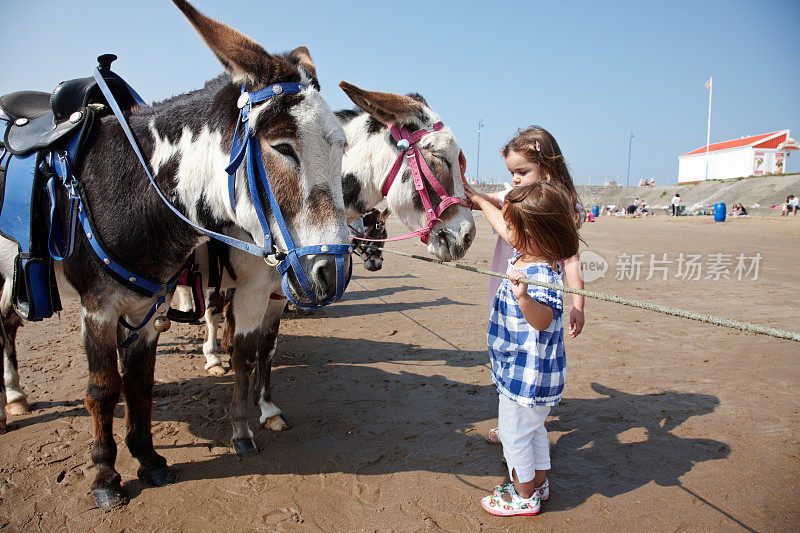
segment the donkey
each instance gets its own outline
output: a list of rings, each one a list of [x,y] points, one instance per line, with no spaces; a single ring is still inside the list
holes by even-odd
[[[387,177],[402,150],[389,131],[391,126],[398,125],[410,132],[417,132],[440,122],[440,118],[429,106],[423,97],[417,94],[406,96],[389,93],[366,91],[343,81],[340,86],[359,108],[336,112],[347,136],[347,143],[342,162],[342,183],[347,217],[351,220],[364,215],[385,199],[390,210],[411,230],[430,222],[423,199],[415,187],[413,173],[408,162],[402,166],[402,174],[385,193]],[[460,175],[465,171],[466,161],[451,130],[445,126],[421,137],[416,143],[425,162],[450,199],[465,195]],[[464,256],[475,236],[476,229],[470,208],[452,202],[440,213],[428,236],[428,251],[442,260],[456,260]],[[289,428],[290,424],[280,408],[272,401],[270,384],[271,362],[275,352],[276,336],[285,302],[271,298],[264,321],[270,334],[268,357],[257,362],[253,381],[254,401],[261,410],[260,423],[267,429],[278,431]],[[217,347],[216,321],[207,309],[206,321],[208,336],[203,348],[206,359],[205,369],[214,376],[224,373]],[[226,311],[223,338],[223,342],[239,323]],[[445,199],[427,183],[427,193],[434,206],[441,206]],[[232,248],[230,258],[235,270],[241,262],[252,259]],[[233,298],[234,304],[239,293],[238,289]]]
[[[403,162],[401,180],[391,183],[387,180],[400,153],[408,147],[395,139],[389,130],[393,125],[413,132],[419,132],[430,127],[430,134],[422,136],[417,143],[424,161],[450,198],[463,198],[465,193],[460,177],[466,166],[466,161],[451,130],[446,126],[433,130],[432,125],[441,124],[441,119],[422,96],[415,93],[406,95],[364,90],[344,81],[339,85],[357,107],[336,112],[347,136],[348,146],[343,157],[342,183],[348,219],[362,216],[385,199],[389,209],[410,229],[420,228],[430,221],[423,198],[414,186],[414,178],[410,164]],[[444,210],[430,227],[430,234],[421,240],[427,243],[429,253],[442,260],[453,261],[464,256],[475,236],[475,224],[470,209],[454,202]],[[446,199],[426,181],[425,189],[434,206],[441,206]]]
[[[206,83],[201,89],[132,111],[128,120],[161,190],[192,224],[242,239],[250,239],[264,249],[267,237],[261,217],[265,218],[277,249],[287,250],[287,233],[298,246],[349,246],[341,186],[341,158],[346,139],[338,121],[320,94],[314,65],[305,46],[282,55],[271,55],[249,37],[202,14],[184,0],[173,0],[225,68],[226,73]],[[118,347],[128,333],[119,318],[132,325],[142,322],[153,302],[122,286],[103,269],[87,242],[89,235],[81,235],[72,256],[59,264],[59,286],[75,288],[81,300],[84,344],[90,375],[85,404],[94,421],[95,438],[91,453],[97,472],[91,487],[97,505],[105,510],[127,503],[115,466],[117,448],[112,431],[114,408],[123,390],[126,404],[127,446],[139,463],[138,477],[150,484],[160,487],[176,480],[165,459],[154,451],[151,428],[152,393],[158,332],[149,326],[141,329],[137,338],[125,348]],[[167,280],[181,269],[194,249],[209,237],[175,216],[155,193],[114,116],[106,116],[96,125],[83,161],[74,168],[92,208],[96,233],[113,256],[131,270],[155,280]],[[235,376],[230,415],[233,447],[246,453],[254,435],[248,427],[246,405],[250,375],[256,364],[264,365],[276,332],[269,330],[268,294],[281,290],[281,275],[257,257],[237,271],[238,292],[232,312],[236,322],[230,357]],[[244,86],[250,94],[278,83],[291,84],[298,90],[253,105],[249,115],[250,131],[262,155],[254,162],[264,167],[288,233],[279,230],[279,215],[271,207],[264,187],[248,188],[249,169],[242,167],[235,173],[235,210],[229,197],[228,166]],[[315,297],[326,301],[337,293],[340,259],[322,253],[302,256],[295,256]],[[295,268],[284,279],[284,288],[300,302],[308,295]],[[1,271],[8,281],[16,244],[0,240]],[[6,304],[9,281],[3,286],[3,315],[8,323],[14,316]],[[65,197],[61,193],[57,208],[65,213]],[[258,214],[255,203],[268,207]],[[349,254],[343,264],[350,266]]]
[[[383,258],[383,254],[382,249],[384,244],[382,241],[388,238],[388,233],[386,229],[386,223],[390,213],[390,209],[379,210],[373,208],[366,214],[356,219],[351,225],[351,229],[353,229],[359,234],[358,237],[364,237],[375,242],[365,241],[354,237],[352,241],[354,253],[358,254],[362,259],[364,268],[370,271],[377,271],[382,268]]]

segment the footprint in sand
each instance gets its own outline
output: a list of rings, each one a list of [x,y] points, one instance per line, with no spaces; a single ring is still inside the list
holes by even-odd
[[[357,500],[363,504],[372,505],[378,502],[380,496],[380,489],[376,487],[371,487],[363,482],[355,479],[351,486],[351,493]]]

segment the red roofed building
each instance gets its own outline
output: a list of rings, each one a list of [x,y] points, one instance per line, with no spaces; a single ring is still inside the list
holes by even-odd
[[[691,183],[706,180],[706,164],[708,164],[708,179],[728,179],[753,175],[778,174],[785,174],[790,151],[800,149],[800,144],[790,137],[789,129],[710,144],[706,156],[706,145],[679,156],[679,172],[678,183]]]

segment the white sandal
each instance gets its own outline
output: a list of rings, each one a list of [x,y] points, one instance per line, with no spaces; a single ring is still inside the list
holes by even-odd
[[[537,515],[540,511],[541,506],[537,491],[529,498],[525,499],[519,496],[515,491],[512,484],[509,493],[511,496],[511,501],[506,501],[500,496],[491,495],[482,498],[481,503],[484,510],[493,515],[498,516],[532,516]]]

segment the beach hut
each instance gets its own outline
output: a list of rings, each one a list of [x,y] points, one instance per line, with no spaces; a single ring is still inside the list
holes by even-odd
[[[679,163],[679,171],[678,183],[692,183],[709,179],[728,179],[747,176],[773,174],[783,174],[788,172],[787,167],[790,151],[800,149],[800,144],[790,137],[790,129],[784,130],[715,143],[695,149],[678,157]]]

